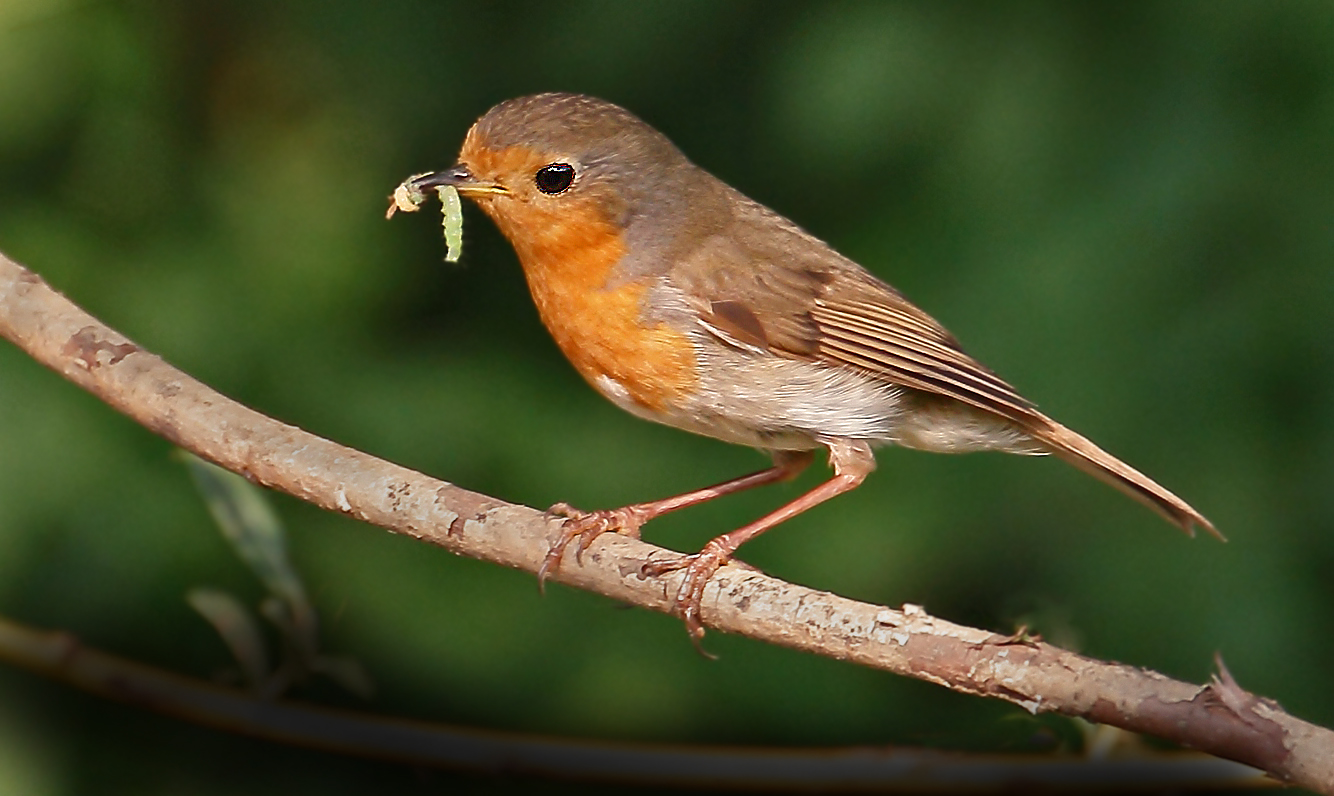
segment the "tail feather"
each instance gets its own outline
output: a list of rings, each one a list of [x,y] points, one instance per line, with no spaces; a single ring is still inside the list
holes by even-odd
[[[1031,430],[1033,436],[1050,448],[1051,452],[1083,471],[1113,486],[1146,505],[1192,536],[1197,525],[1221,540],[1225,539],[1210,521],[1179,497],[1077,433],[1045,417],[1050,426]]]

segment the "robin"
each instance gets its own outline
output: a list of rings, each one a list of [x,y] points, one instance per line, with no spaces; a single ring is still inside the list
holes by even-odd
[[[582,511],[561,502],[549,511],[566,519],[538,575],[543,579],[558,567],[571,541],[580,553],[600,534],[611,531],[637,537],[642,524],[660,515],[750,488],[792,479],[811,463],[816,450],[826,449],[833,477],[767,516],[710,540],[698,554],[644,564],[645,576],[686,569],[673,605],[696,644],[702,636],[701,602],[704,585],[743,543],[802,512],[860,485],[875,466],[873,447],[890,444],[941,453],[993,450],[1019,454],[1054,454],[1144,503],[1190,534],[1197,525],[1217,535],[1210,521],[1174,494],[1051,418],[966,352],[944,327],[890,286],[772,210],[748,198],[688,160],[663,134],[612,102],[575,94],[550,93],[511,99],[489,110],[466,134],[456,167],[412,179],[415,190],[449,185],[481,207],[515,248],[541,319],[573,366],[603,396],[638,417],[769,452],[773,467],[682,495],[608,510]]]

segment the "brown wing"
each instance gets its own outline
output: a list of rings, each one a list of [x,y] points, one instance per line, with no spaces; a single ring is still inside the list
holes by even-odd
[[[946,329],[888,285],[786,221],[756,206],[751,212],[765,214],[766,225],[738,224],[729,236],[712,238],[674,271],[675,281],[687,292],[705,324],[729,342],[786,356],[849,366],[892,383],[947,397],[1027,426],[1042,426],[1044,418],[1015,390],[965,352]]]
[[[892,288],[850,263],[833,272],[816,264],[778,269],[767,261],[753,264],[754,273],[745,281],[752,286],[781,286],[781,291],[766,289],[758,293],[725,289],[723,284],[694,283],[692,292],[704,323],[732,343],[787,356],[850,366],[890,382],[938,396],[944,396],[1015,422],[1056,455],[1137,499],[1191,534],[1196,525],[1222,537],[1206,518],[1180,498],[1078,434],[1042,414],[999,377],[967,355],[943,327]]]
[[[1041,422],[1041,416],[1034,411],[1034,406],[994,373],[965,353],[955,338],[936,321],[889,286],[860,270],[831,281],[807,311],[818,332],[818,358],[833,363],[850,365],[902,385],[951,398],[1027,426]]]
[[[757,205],[747,204],[728,236],[715,236],[677,265],[672,276],[708,328],[734,344],[779,355],[853,367],[891,383],[951,399],[1012,421],[1057,455],[1142,502],[1190,533],[1196,524],[1217,535],[1215,527],[1188,503],[1079,435],[1042,414],[1010,386],[963,351],[956,339],[940,324],[888,285],[775,214]]]

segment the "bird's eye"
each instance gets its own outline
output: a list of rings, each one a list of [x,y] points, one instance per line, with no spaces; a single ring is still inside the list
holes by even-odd
[[[537,188],[545,194],[558,194],[568,189],[574,181],[575,173],[574,167],[565,163],[552,163],[540,169],[536,174],[535,180]]]

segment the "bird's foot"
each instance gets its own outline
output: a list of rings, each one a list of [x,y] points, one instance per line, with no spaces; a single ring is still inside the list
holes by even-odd
[[[685,569],[685,576],[673,600],[672,612],[682,620],[693,645],[703,655],[709,658],[717,657],[702,649],[701,642],[705,632],[701,619],[701,603],[704,589],[710,578],[724,565],[735,560],[715,540],[708,543],[698,554],[681,556],[663,560],[645,562],[640,569],[644,576],[656,576],[681,569]]]
[[[558,569],[570,543],[575,542],[575,560],[582,563],[582,554],[597,537],[606,532],[613,532],[639,539],[639,528],[653,516],[643,506],[634,505],[613,509],[583,511],[565,503],[558,503],[551,506],[545,514],[550,518],[563,517],[561,535],[549,550],[538,572],[539,588],[544,589],[546,578]]]

